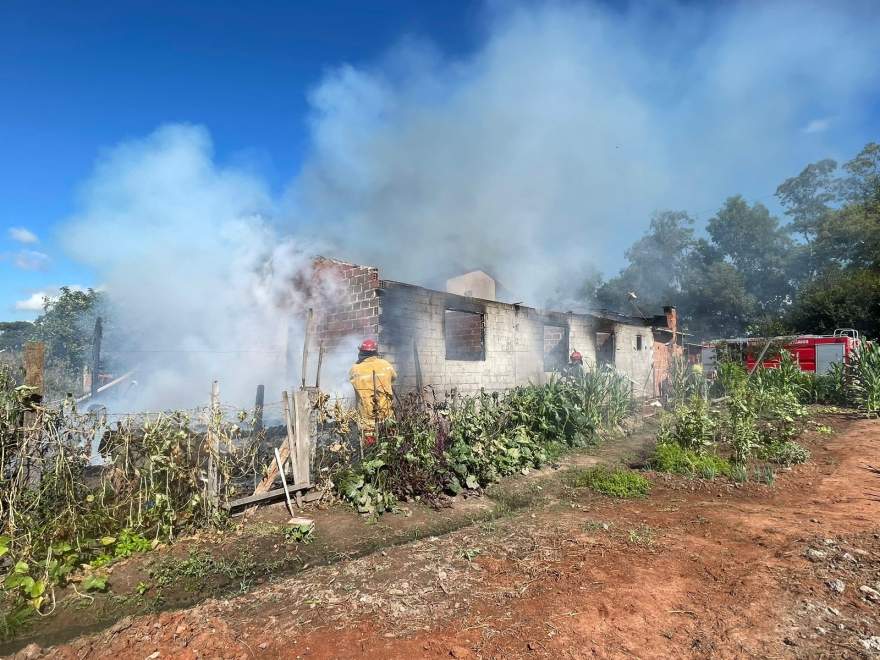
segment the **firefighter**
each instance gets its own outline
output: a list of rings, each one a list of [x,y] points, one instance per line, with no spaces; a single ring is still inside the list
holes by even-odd
[[[366,445],[371,445],[375,442],[378,425],[392,415],[393,383],[396,378],[396,372],[391,364],[378,356],[378,343],[372,339],[365,339],[360,346],[357,363],[350,369],[349,379],[356,393],[358,413],[358,425]]]
[[[580,378],[583,374],[583,358],[580,352],[573,350],[569,358],[569,362],[565,370],[565,376],[572,379]]]

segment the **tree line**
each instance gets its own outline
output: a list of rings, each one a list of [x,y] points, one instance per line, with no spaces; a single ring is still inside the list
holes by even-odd
[[[630,291],[636,294],[637,308],[648,312],[667,304],[677,305],[684,327],[698,339],[751,335],[760,336],[799,333],[830,333],[837,327],[853,327],[871,337],[880,337],[880,145],[870,142],[852,159],[841,165],[829,158],[813,163],[779,185],[775,194],[787,218],[783,223],[760,202],[750,203],[740,195],[729,197],[707,223],[704,237],[696,234],[694,218],[685,211],[656,212],[646,233],[626,251],[626,267],[607,281],[594,274],[585,280],[581,294],[587,304],[632,312]]]

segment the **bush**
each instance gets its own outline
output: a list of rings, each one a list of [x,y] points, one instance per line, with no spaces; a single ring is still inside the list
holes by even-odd
[[[617,428],[633,408],[630,383],[611,369],[591,369],[576,377],[553,378],[547,385],[518,387],[508,392],[465,396],[452,392],[442,401],[427,401],[416,393],[395,403],[394,419],[385,423],[361,464],[344,470],[334,478],[339,494],[364,513],[377,514],[393,508],[395,500],[420,498],[432,504],[443,495],[484,488],[505,476],[545,465],[566,448],[584,446],[596,442],[602,431]],[[324,411],[329,418],[335,413]]]
[[[774,463],[786,466],[790,466],[807,462],[810,457],[810,451],[798,443],[793,441],[784,441],[771,444],[766,447],[762,455],[767,460]]]
[[[659,443],[674,443],[686,449],[700,451],[714,441],[715,423],[709,413],[708,404],[701,396],[693,396],[686,402],[675,405],[671,414],[664,416],[658,436]]]
[[[650,482],[642,475],[634,471],[622,468],[611,469],[604,466],[598,466],[577,471],[570,477],[570,484],[576,488],[589,488],[595,492],[613,497],[624,498],[639,498],[644,497],[650,492]]]
[[[666,442],[657,445],[649,463],[651,468],[657,471],[695,477],[712,478],[718,474],[729,476],[731,468],[730,463],[725,459],[713,454],[699,452],[683,448],[678,443]]]

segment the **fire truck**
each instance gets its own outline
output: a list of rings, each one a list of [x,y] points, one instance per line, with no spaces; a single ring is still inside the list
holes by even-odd
[[[836,329],[832,335],[804,335],[768,338],[747,338],[723,339],[703,345],[701,353],[701,361],[705,373],[710,374],[714,372],[717,360],[718,349],[725,349],[735,356],[740,355],[744,365],[749,372],[753,371],[759,364],[766,368],[775,368],[779,366],[780,358],[780,349],[788,351],[797,361],[802,371],[823,374],[827,374],[835,363],[849,363],[855,350],[861,345],[861,337],[855,329]],[[771,351],[770,347],[776,347],[776,351]]]

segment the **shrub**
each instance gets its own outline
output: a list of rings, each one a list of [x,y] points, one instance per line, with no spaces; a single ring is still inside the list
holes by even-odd
[[[753,450],[758,445],[759,433],[756,424],[756,414],[751,406],[747,395],[743,392],[738,391],[731,395],[727,403],[728,417],[723,433],[732,450],[734,464],[743,464],[747,461]]]
[[[671,414],[665,416],[661,423],[661,427],[658,433],[658,442],[663,443],[672,442],[684,448],[699,451],[712,443],[714,439],[715,423],[709,413],[708,404],[702,397],[692,396],[688,402],[677,404]]]
[[[597,466],[583,470],[576,471],[570,479],[570,484],[576,488],[588,488],[596,492],[613,497],[624,498],[638,498],[645,497],[650,490],[650,482],[642,475],[634,471],[622,468],[608,468],[604,466]]]
[[[675,443],[658,443],[649,462],[651,468],[658,471],[694,477],[712,478],[718,474],[729,476],[731,467],[730,463],[725,459],[713,454],[686,449]]]
[[[810,451],[798,443],[793,441],[784,441],[771,444],[765,448],[763,455],[768,461],[781,465],[788,466],[805,463],[810,459]]]
[[[852,380],[851,387],[853,400],[860,408],[872,414],[880,413],[880,344],[865,342],[854,354],[851,366]]]

